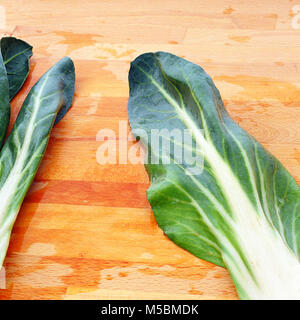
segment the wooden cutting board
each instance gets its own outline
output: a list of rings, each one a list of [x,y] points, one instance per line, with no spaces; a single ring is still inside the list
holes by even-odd
[[[54,130],[44,160],[16,221],[5,264],[7,290],[0,290],[1,299],[76,299],[237,299],[234,287],[226,270],[196,258],[172,243],[157,226],[146,198],[145,192],[149,184],[143,165],[99,164],[96,157],[97,151],[103,142],[95,140],[100,129],[110,129],[116,132],[115,142],[119,144],[118,130],[120,120],[127,121],[128,79],[129,62],[143,52],[163,50],[179,55],[201,65],[213,78],[232,117],[279,159],[300,183],[300,30],[296,29],[297,15],[294,1],[232,1],[166,0],[162,1],[128,0],[105,1],[91,0],[85,2],[65,0],[41,1],[37,0],[17,1],[2,0],[0,10],[2,34],[12,35],[28,41],[34,48],[30,76],[20,94],[12,103],[13,120],[30,88],[49,67],[66,54],[75,61],[77,82],[73,108]],[[135,143],[129,142],[128,149]]]

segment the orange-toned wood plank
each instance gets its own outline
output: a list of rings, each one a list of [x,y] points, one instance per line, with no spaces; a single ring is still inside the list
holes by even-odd
[[[48,181],[33,185],[26,198],[27,202],[41,203],[64,204],[91,205],[126,207],[138,208],[149,207],[145,194],[148,184],[122,183],[107,183],[103,182],[99,183],[95,182],[73,181],[60,181]]]

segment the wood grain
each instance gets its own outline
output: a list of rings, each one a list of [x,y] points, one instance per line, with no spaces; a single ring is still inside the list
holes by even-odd
[[[34,48],[30,76],[21,92],[12,103],[13,121],[24,98],[35,81],[54,63],[67,54],[74,59],[77,79],[73,108],[54,130],[44,160],[17,219],[5,263],[7,290],[0,290],[0,299],[237,299],[234,287],[226,270],[196,258],[169,241],[157,226],[146,198],[148,178],[142,165],[100,165],[96,160],[96,152],[101,143],[95,139],[99,129],[108,128],[118,132],[119,120],[127,120],[128,83],[127,78],[130,61],[143,52],[163,50],[172,52],[201,65],[213,78],[232,117],[245,129],[255,137],[282,162],[300,183],[300,83],[299,79],[300,61],[300,30],[292,29],[293,7],[298,2],[286,0],[246,1],[153,0],[77,1],[1,0],[6,12],[6,25],[1,34],[12,35],[28,41]],[[135,143],[129,142],[128,148]]]

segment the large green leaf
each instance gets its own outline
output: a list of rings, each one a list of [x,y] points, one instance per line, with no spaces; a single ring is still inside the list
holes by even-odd
[[[0,42],[1,51],[4,63],[7,73],[9,84],[9,92],[10,100],[16,95],[23,85],[28,75],[29,71],[29,60],[32,55],[32,48],[29,44],[24,41],[17,39],[13,37],[3,37]]]
[[[3,144],[3,140],[4,140],[9,123],[10,117],[10,113],[9,94],[9,86],[5,68],[3,63],[3,59],[0,53],[0,151]]]
[[[14,126],[0,154],[0,267],[2,265],[9,242],[11,231],[21,205],[29,187],[35,175],[45,151],[54,122],[58,112],[67,105],[71,105],[74,92],[74,84],[75,78],[73,60],[64,57],[47,72],[42,77],[33,87],[24,102]]]
[[[168,53],[160,52],[143,54],[132,63],[129,76],[130,86],[130,97],[128,105],[129,120],[134,133],[141,138],[148,151],[148,163],[146,167],[151,180],[151,185],[147,194],[158,224],[169,238],[198,257],[228,268],[241,298],[300,298],[300,188],[281,163],[231,119],[225,109],[218,90],[211,79],[202,68],[181,58]],[[196,163],[191,168],[191,163],[178,160],[177,146],[182,146],[183,151],[190,151],[204,157],[203,165]],[[192,137],[192,145],[184,144],[181,137],[165,133],[175,129],[189,131]],[[158,137],[170,143],[170,151],[162,147],[154,148],[151,142]],[[159,160],[160,164],[151,164],[151,159]],[[166,159],[170,154],[170,164]],[[140,134],[142,129],[146,134]]]

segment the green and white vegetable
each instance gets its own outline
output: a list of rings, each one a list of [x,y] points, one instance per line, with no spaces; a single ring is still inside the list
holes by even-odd
[[[73,99],[75,78],[74,67],[72,60],[66,57],[61,60],[57,63],[47,72],[42,77],[32,88],[24,102],[13,128],[0,153],[0,267],[2,266],[6,253],[13,225],[25,196],[33,180],[43,156],[48,143],[51,131],[58,113],[62,110],[67,110],[71,105]],[[3,98],[5,94],[4,88],[0,93],[1,99],[5,100],[5,105],[7,109],[7,98]],[[8,86],[5,81],[0,83],[0,87]],[[0,111],[5,109],[1,104]],[[3,64],[0,69],[3,73]],[[0,129],[2,125],[2,116],[1,118]]]
[[[151,142],[150,135],[154,128],[162,140],[168,139],[171,145],[171,160],[169,164],[164,159],[167,155],[162,148],[154,155],[160,160],[160,164],[145,164],[151,180],[151,185],[147,192],[155,217],[159,225],[170,239],[196,256],[228,269],[241,299],[300,299],[300,188],[292,177],[277,159],[262,147],[253,137],[248,134],[231,119],[225,109],[219,93],[212,80],[201,67],[169,53],[159,52],[142,54],[132,63],[129,76],[130,86],[130,97],[128,105],[129,119],[133,132],[142,129],[148,134],[139,137],[151,154]],[[189,164],[178,162],[174,150],[177,145],[187,148],[177,136],[171,137],[158,133],[162,128],[169,129],[190,130],[193,140],[193,152],[200,152],[204,159],[202,174],[192,174]]]

